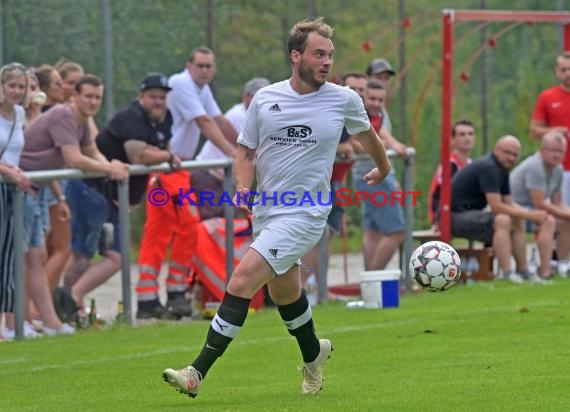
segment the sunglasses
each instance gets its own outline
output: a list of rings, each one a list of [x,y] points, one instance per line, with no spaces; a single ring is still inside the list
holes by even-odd
[[[2,68],[2,71],[9,71],[20,70],[25,73],[27,73],[27,68],[23,65],[19,63],[15,62],[7,65]]]

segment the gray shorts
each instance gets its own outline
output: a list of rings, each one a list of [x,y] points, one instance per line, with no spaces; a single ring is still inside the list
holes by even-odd
[[[467,210],[469,211],[457,212],[452,212],[451,217],[451,231],[453,236],[465,238],[482,242],[486,245],[491,245],[494,231],[494,220],[495,216],[491,211],[475,210]]]
[[[273,217],[259,221],[254,218],[253,225],[253,234],[254,240],[250,247],[259,253],[269,264],[277,275],[281,275],[285,273],[294,265],[301,265],[300,258],[306,254],[321,238],[326,225],[326,219],[322,219],[309,216],[302,216],[290,214]]]
[[[364,200],[362,210],[362,221],[365,230],[374,230],[385,235],[389,235],[394,233],[403,231],[405,225],[402,206],[397,202],[388,202],[384,205],[380,206],[376,205],[370,200]],[[355,190],[368,193],[371,198],[375,196],[375,193],[380,192],[387,195],[401,190],[394,174],[389,174],[381,183],[373,185],[368,185],[362,178],[362,176],[353,175]]]

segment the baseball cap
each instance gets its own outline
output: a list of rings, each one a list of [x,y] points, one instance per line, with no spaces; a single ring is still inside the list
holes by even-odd
[[[168,85],[168,80],[166,76],[160,73],[150,73],[142,81],[139,86],[139,91],[144,91],[153,88],[160,88],[170,92],[171,88]]]
[[[246,83],[244,89],[244,93],[249,95],[252,96],[259,90],[264,87],[270,85],[270,81],[265,78],[258,77],[260,78],[253,78]]]
[[[376,58],[370,63],[367,69],[367,75],[372,75],[377,74],[383,72],[387,72],[391,75],[395,75],[395,72],[390,64],[386,59],[382,58]]]

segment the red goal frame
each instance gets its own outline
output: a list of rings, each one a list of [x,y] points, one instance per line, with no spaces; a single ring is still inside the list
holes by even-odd
[[[477,22],[514,22],[537,23],[556,23],[563,24],[563,51],[570,51],[570,12],[538,11],[511,11],[489,10],[463,10],[445,9],[441,12],[443,16],[442,81],[441,124],[441,149],[442,181],[440,203],[440,222],[441,240],[448,243],[451,239],[451,165],[449,161],[450,155],[450,132],[452,123],[453,83],[453,55],[454,45],[453,41],[454,23],[470,21]]]

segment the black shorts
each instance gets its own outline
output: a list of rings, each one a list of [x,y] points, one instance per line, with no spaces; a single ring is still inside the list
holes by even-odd
[[[469,211],[457,212],[452,212],[451,217],[451,231],[453,236],[457,237],[461,237],[482,242],[487,246],[493,245],[492,244],[494,229],[494,220],[495,216],[491,211],[475,210],[467,210]]]

